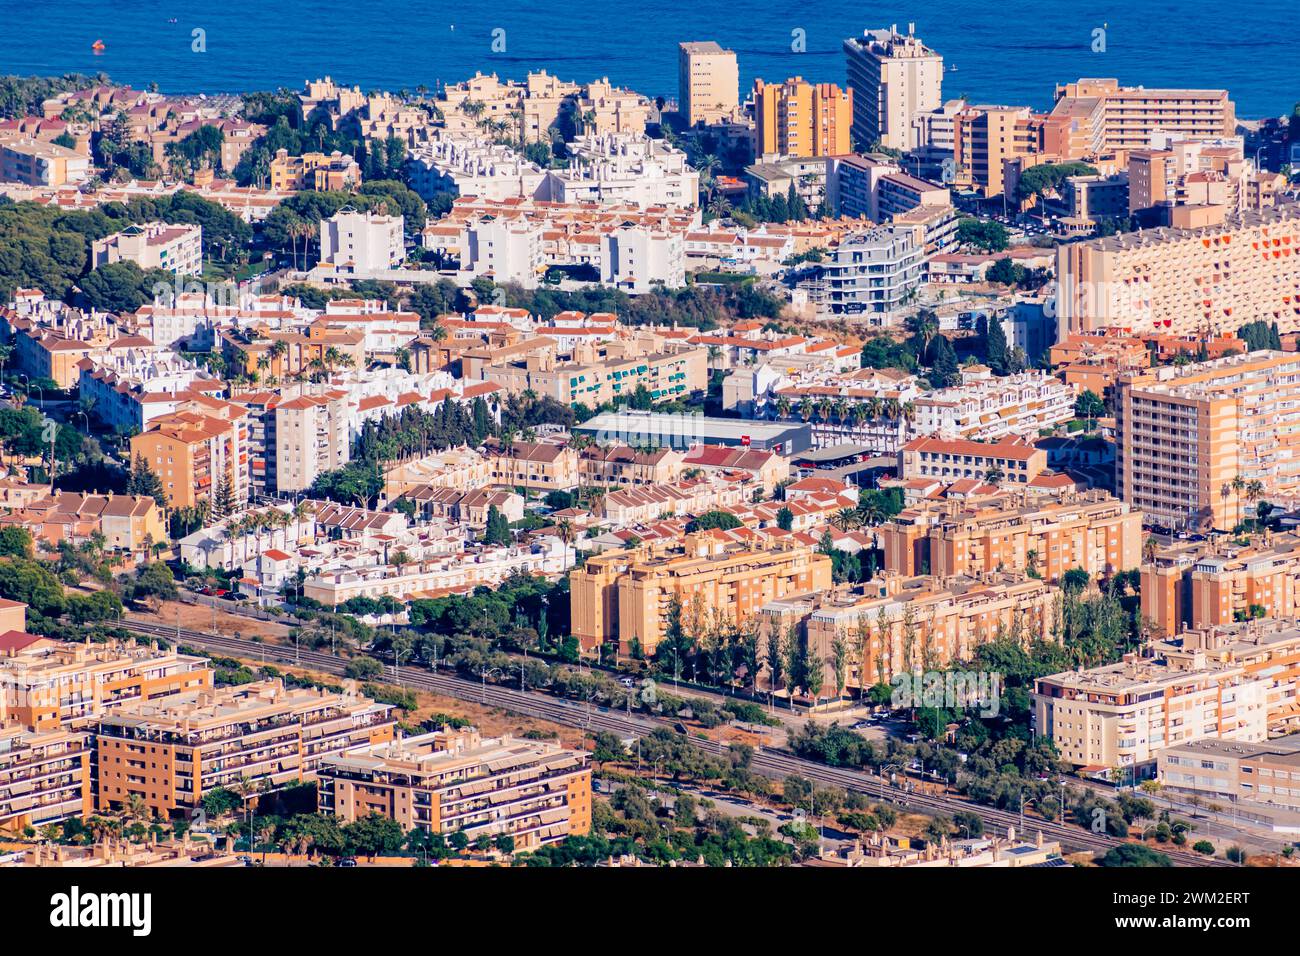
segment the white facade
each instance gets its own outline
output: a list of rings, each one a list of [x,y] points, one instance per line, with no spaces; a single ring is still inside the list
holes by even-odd
[[[467,258],[461,264],[461,269],[476,278],[487,277],[498,283],[515,282],[526,288],[535,288],[546,270],[546,260],[543,245],[544,224],[528,221],[512,221],[497,217],[486,216],[465,223]]]
[[[822,304],[823,312],[835,314],[867,314],[881,324],[888,324],[888,317],[911,298],[923,280],[925,256],[922,231],[914,227],[885,226],[850,238],[841,243],[826,266]]]
[[[613,230],[602,237],[601,281],[630,293],[645,293],[660,285],[669,288],[679,288],[685,285],[685,265],[684,242],[681,233],[665,233],[635,226],[627,226]]]
[[[344,210],[327,220],[320,221],[320,236],[321,262],[343,271],[362,273],[392,269],[402,262],[405,257],[403,239],[403,217],[378,215],[371,212],[364,213]]]
[[[663,141],[651,139],[646,135],[609,134],[580,136],[568,146],[572,159],[569,169],[551,170],[546,175],[545,198],[558,202],[620,202],[645,206],[694,207],[698,202],[699,174],[686,162],[686,154]]]
[[[444,135],[412,151],[408,167],[411,187],[426,200],[441,192],[448,192],[498,201],[511,198],[540,196],[547,175],[538,167],[508,147],[476,136],[454,137]]]

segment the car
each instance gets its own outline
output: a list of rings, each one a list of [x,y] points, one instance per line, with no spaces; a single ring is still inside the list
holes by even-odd
[[[356,867],[358,865],[355,858],[344,858],[337,864],[341,867],[346,868]]]
[[[635,682],[631,678],[627,677],[623,677],[619,679],[619,683],[626,688],[632,688],[635,686]]]

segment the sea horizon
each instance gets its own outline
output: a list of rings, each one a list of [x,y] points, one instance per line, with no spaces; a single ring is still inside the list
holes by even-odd
[[[517,79],[536,69],[580,82],[603,78],[650,96],[676,97],[677,42],[710,38],[737,52],[743,99],[757,76],[773,82],[797,75],[814,82],[846,83],[842,40],[870,29],[915,24],[917,35],[945,57],[944,97],[1048,109],[1056,86],[1083,77],[1114,77],[1127,86],[1227,88],[1242,119],[1287,115],[1300,95],[1291,67],[1297,45],[1287,32],[1281,3],[1261,3],[1233,11],[1230,28],[1209,0],[1136,0],[1121,7],[1102,0],[1080,0],[1057,12],[1031,0],[979,6],[942,0],[924,6],[887,1],[869,10],[845,0],[824,0],[793,10],[771,3],[702,1],[684,9],[662,0],[600,0],[581,8],[511,1],[471,8],[399,0],[379,6],[338,0],[285,0],[271,16],[263,4],[233,0],[219,7],[163,0],[108,3],[68,0],[24,21],[31,4],[0,0],[0,21],[12,27],[0,33],[0,73],[48,75],[105,72],[116,82],[178,94],[233,94],[280,87],[300,88],[304,81],[329,75],[338,83],[370,90],[432,89],[482,72]],[[1155,39],[1151,27],[1165,24],[1183,34],[1176,40]],[[1212,25],[1188,41],[1201,22]]]

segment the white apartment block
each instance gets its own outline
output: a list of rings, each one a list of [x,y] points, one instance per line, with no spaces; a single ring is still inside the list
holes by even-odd
[[[95,356],[82,364],[78,385],[80,402],[90,417],[111,430],[125,433],[132,428],[142,432],[156,418],[173,413],[197,393],[220,395],[225,391],[225,383],[173,353],[156,349],[132,349]]]
[[[678,288],[685,286],[685,267],[684,238],[680,233],[656,231],[639,226],[629,225],[612,230],[602,237],[601,282],[632,294],[646,293],[657,287]]]
[[[393,269],[405,259],[402,216],[379,215],[369,211],[363,213],[345,209],[329,219],[320,221],[320,236],[321,264],[331,266],[340,272],[365,273]]]
[[[1046,372],[1034,370],[1003,377],[994,376],[986,366],[971,366],[961,370],[962,382],[958,385],[921,394],[914,401],[913,434],[976,440],[994,440],[1014,436],[1035,436],[1040,429],[1068,421],[1074,417],[1075,396],[1072,388]]]
[[[915,119],[918,114],[932,112],[942,106],[943,58],[915,36],[909,24],[908,34],[900,34],[895,26],[885,30],[865,30],[863,36],[846,39],[843,44],[847,62],[848,87],[853,91],[853,137],[860,147],[869,148],[877,142],[886,147],[908,152],[919,144],[919,132]]]
[[[515,282],[527,289],[536,288],[545,273],[546,263],[543,242],[544,224],[528,221],[517,221],[491,216],[485,216],[465,223],[465,255],[461,263],[461,271],[475,278],[486,277],[497,283]]]
[[[463,139],[445,135],[415,149],[411,154],[408,167],[411,188],[427,200],[439,193],[447,192],[497,201],[521,197],[543,197],[547,174],[507,146],[476,136],[466,135]]]
[[[92,261],[95,268],[121,261],[134,261],[142,270],[160,269],[180,275],[199,275],[202,269],[202,229],[200,225],[171,225],[160,221],[136,225],[92,243]]]
[[[306,491],[320,473],[342,467],[350,458],[346,393],[333,392],[325,395],[300,395],[277,404],[275,410],[275,446],[277,491],[281,493]]]
[[[569,168],[547,171],[543,198],[562,203],[593,202],[692,208],[698,203],[699,175],[687,162],[686,154],[662,140],[652,139],[644,135],[606,134],[585,134],[576,138],[568,147],[572,159]]]
[[[923,230],[917,227],[883,226],[843,241],[825,267],[825,277],[822,283],[820,305],[822,313],[866,315],[874,325],[888,325],[892,315],[916,293],[924,278],[925,254]]]

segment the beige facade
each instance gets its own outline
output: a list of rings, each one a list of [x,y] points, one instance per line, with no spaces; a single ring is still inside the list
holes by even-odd
[[[1185,632],[1178,641],[1159,643],[1151,647],[1151,656],[1127,655],[1122,662],[1084,671],[1072,671],[1037,679],[1033,695],[1033,717],[1036,733],[1051,738],[1063,758],[1078,767],[1118,769],[1131,772],[1150,767],[1163,749],[1208,737],[1247,742],[1264,742],[1271,733],[1294,728],[1300,721],[1297,680],[1300,675],[1300,633],[1293,622],[1258,621],[1232,627]]]
[[[1273,536],[1268,534],[1262,544],[1244,547],[1232,541],[1222,542],[1211,541],[1159,551],[1141,567],[1141,599],[1143,616],[1149,618],[1162,635],[1173,636],[1188,626],[1196,629],[1225,625],[1253,618],[1290,618],[1300,616],[1300,538],[1293,534]]]
[[[1072,159],[1102,152],[1143,149],[1149,146],[1154,133],[1177,133],[1202,137],[1228,137],[1236,134],[1235,108],[1226,90],[1151,89],[1140,87],[1121,87],[1116,79],[1083,79],[1056,87],[1056,103],[1050,118],[1072,126],[1071,136],[1080,146],[1068,154]]]
[[[1001,638],[1025,642],[1050,639],[1057,588],[1022,574],[982,574],[978,576],[904,576],[888,572],[857,588],[800,596],[763,607],[762,646],[783,628],[800,627],[807,639],[810,656],[824,662],[823,696],[837,696],[834,662],[836,641],[848,650],[844,691],[862,693],[877,684],[889,684],[897,674],[935,671],[959,661],[971,661],[977,647]]]
[[[181,275],[198,275],[202,270],[202,227],[198,225],[171,225],[160,222],[129,226],[126,230],[92,242],[92,261],[95,268],[121,261],[133,261],[143,270],[159,269]]]
[[[1139,568],[1142,544],[1142,515],[1127,504],[1097,490],[1046,504],[1031,503],[1015,492],[965,504],[954,502],[927,502],[905,510],[879,529],[886,569],[903,574],[970,575],[1001,570],[1027,572],[1031,567],[1047,581],[1057,581],[1069,569],[1081,567],[1093,577]]]
[[[1006,440],[984,443],[957,439],[917,438],[902,445],[899,452],[900,478],[933,477],[948,481],[966,478],[1025,485],[1047,470],[1047,453],[1024,440]]]
[[[11,633],[0,636],[0,723],[13,723],[39,733],[62,728],[88,728],[113,708],[175,694],[210,690],[214,678],[206,659],[136,644],[75,644],[18,633],[16,641]]]
[[[1126,502],[1145,513],[1148,521],[1165,528],[1204,527],[1233,529],[1254,506],[1243,492],[1257,481],[1255,499],[1300,493],[1300,357],[1293,353],[1260,351],[1183,366],[1166,366],[1141,375],[1121,377],[1117,407],[1117,491]]]
[[[342,467],[349,459],[347,404],[345,399],[337,395],[304,395],[278,403],[274,409],[275,427],[276,487],[279,492],[298,492],[308,490],[319,474]]]
[[[875,144],[904,151],[921,146],[917,116],[940,109],[942,102],[943,58],[909,31],[905,36],[892,27],[885,30],[864,31],[863,36],[846,39],[843,44],[847,62],[848,85],[853,97],[853,117],[852,134],[857,148],[870,150]]]
[[[325,757],[320,766],[319,809],[346,824],[375,813],[400,823],[404,832],[418,829],[435,834],[466,833],[471,842],[482,837],[511,836],[518,852],[587,833],[591,824],[591,775],[586,754],[551,742],[504,737],[484,738],[470,730],[441,731],[353,749]]]
[[[1158,755],[1158,779],[1166,790],[1198,797],[1211,803],[1250,804],[1277,807],[1300,812],[1300,739],[1286,738],[1267,743],[1255,743],[1207,738],[1165,749]]]
[[[233,789],[245,780],[274,790],[313,779],[324,757],[361,745],[391,741],[395,724],[391,707],[350,692],[336,693],[301,688],[287,689],[276,679],[198,693],[177,694],[160,700],[123,705],[99,721],[97,733],[98,776],[96,794],[98,810],[105,811],[124,807],[134,795],[141,797],[149,811],[165,817],[175,810],[198,806],[206,795],[218,787]]]
[[[741,624],[767,603],[778,598],[828,589],[831,585],[831,559],[804,546],[767,550],[752,550],[729,545],[707,533],[686,535],[683,551],[652,553],[646,548],[595,555],[570,576],[572,631],[586,650],[616,640],[621,654],[629,654],[638,646],[646,655],[653,654],[665,632],[671,600],[675,598],[681,605],[683,626],[689,634],[702,634],[711,622],[724,619]]]
[[[721,47],[713,41],[679,43],[679,108],[688,126],[693,126],[699,123],[711,124],[730,119],[739,109],[739,75],[736,54]]]
[[[540,492],[573,490],[578,484],[578,456],[575,450],[564,445],[548,443],[516,441],[508,447],[495,446],[489,449],[488,456],[492,484],[507,487],[518,487]]]
[[[1300,328],[1300,207],[1287,205],[1229,216],[1219,223],[1186,228],[1158,228],[1058,246],[1057,255],[1057,312],[1059,337],[1106,327],[1124,327],[1139,335],[1155,333],[1207,337],[1233,331],[1254,320],[1276,323],[1284,334]]]
[[[91,787],[91,742],[88,734],[58,730],[35,733],[16,727],[2,727],[0,731],[0,831],[20,832],[29,827],[37,828],[73,817],[85,818],[91,815],[94,809]]]

